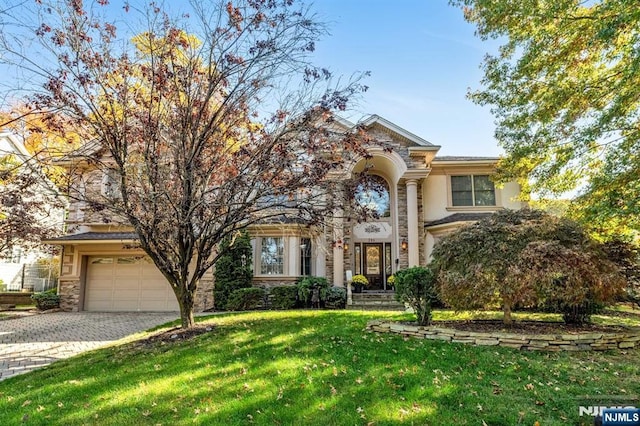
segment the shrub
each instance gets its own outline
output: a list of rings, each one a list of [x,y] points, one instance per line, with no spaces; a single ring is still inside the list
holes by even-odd
[[[554,217],[540,211],[524,209],[517,211],[506,210],[497,212],[471,225],[464,227],[440,240],[434,249],[432,265],[437,272],[439,293],[444,302],[456,309],[474,309],[498,304],[503,308],[505,325],[512,323],[511,310],[517,306],[538,306],[546,304],[568,312],[583,306],[610,303],[620,287],[621,273],[603,254],[601,245],[592,240],[578,223],[565,219]]]
[[[569,324],[582,324],[590,321],[590,316],[604,307],[607,303],[615,301],[616,297],[623,291],[625,281],[614,262],[609,261],[596,243],[589,242],[577,247],[566,247],[557,241],[537,241],[529,244],[521,254],[519,263],[527,266],[515,271],[513,278],[521,281],[534,289],[538,301],[546,310],[562,314],[565,322]]]
[[[60,296],[56,294],[54,288],[54,291],[48,291],[32,294],[31,299],[35,301],[37,308],[42,311],[51,309],[58,308],[60,303]]]
[[[215,272],[214,303],[215,309],[220,310],[230,309],[227,306],[229,295],[237,289],[252,287],[252,249],[249,235],[244,232],[232,238],[226,238],[221,244],[219,249],[223,252],[215,265]]]
[[[226,306],[228,310],[234,311],[251,310],[258,309],[264,306],[264,301],[266,294],[264,289],[256,287],[249,288],[243,288],[235,290],[228,297]]]
[[[345,288],[341,287],[337,287],[329,287],[326,291],[325,307],[329,309],[343,309],[346,307],[346,303],[347,293]]]
[[[352,284],[355,284],[364,286],[368,286],[369,284],[369,282],[365,275],[359,274],[352,277]]]
[[[395,276],[393,275],[389,275],[391,276],[387,277],[387,284],[392,286],[395,285]]]
[[[325,302],[327,289],[329,288],[329,284],[326,278],[322,277],[309,276],[303,278],[297,285],[298,293],[298,297],[301,302],[306,306],[310,306],[312,290],[316,288],[320,291],[320,300]]]
[[[615,239],[604,243],[604,251],[608,259],[617,265],[626,280],[626,286],[624,296],[620,301],[627,301],[635,303],[640,307],[640,257],[638,248],[634,245],[619,239]]]
[[[431,320],[431,306],[433,302],[437,300],[436,287],[436,277],[434,273],[430,268],[424,267],[414,267],[398,271],[395,274],[396,299],[401,302],[408,303],[413,309],[417,317],[417,321],[419,325],[428,325]]]
[[[281,310],[291,309],[296,306],[298,290],[296,286],[291,285],[287,286],[277,286],[270,289],[270,294],[272,297],[271,304],[271,308]]]

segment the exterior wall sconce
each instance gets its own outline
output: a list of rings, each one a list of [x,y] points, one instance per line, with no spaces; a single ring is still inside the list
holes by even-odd
[[[408,243],[406,239],[407,238],[403,238],[401,242],[401,249],[404,251],[406,251],[408,247]]]
[[[349,244],[347,240],[345,240],[343,246],[344,251],[347,252],[349,249]]]

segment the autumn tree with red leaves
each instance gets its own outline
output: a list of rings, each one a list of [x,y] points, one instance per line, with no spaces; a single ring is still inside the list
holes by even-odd
[[[333,112],[346,109],[351,98],[366,89],[356,77],[343,84],[335,82],[328,70],[313,66],[309,60],[316,42],[327,31],[304,6],[293,0],[242,0],[223,2],[191,2],[190,16],[174,17],[158,3],[139,9],[125,5],[126,27],[100,17],[115,9],[104,0],[86,5],[80,0],[36,1],[38,24],[35,32],[45,57],[36,59],[8,44],[4,47],[12,54],[23,71],[46,77],[42,90],[31,93],[30,101],[38,111],[55,111],[65,117],[66,130],[81,135],[88,145],[75,153],[74,164],[88,164],[116,176],[111,198],[85,190],[79,173],[71,181],[68,195],[131,225],[138,236],[140,245],[171,284],[180,306],[182,327],[193,327],[194,294],[202,277],[218,260],[220,242],[248,225],[267,218],[281,218],[288,215],[313,223],[325,216],[333,200],[325,195],[334,188],[329,176],[349,155],[360,151],[361,137],[358,131],[341,132],[332,122]],[[136,19],[145,24],[136,28]]]

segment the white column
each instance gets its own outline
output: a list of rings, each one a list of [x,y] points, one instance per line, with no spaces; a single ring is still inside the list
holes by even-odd
[[[334,211],[333,226],[333,282],[334,286],[344,287],[344,254],[343,245],[344,241],[343,226],[343,213],[341,208],[336,208]]]
[[[418,218],[417,179],[406,179],[407,203],[407,224],[408,260],[408,267],[418,266],[419,262],[419,241]]]

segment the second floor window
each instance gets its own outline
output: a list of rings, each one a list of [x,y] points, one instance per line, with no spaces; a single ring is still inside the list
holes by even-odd
[[[388,184],[384,178],[373,174],[366,182],[360,184],[356,189],[355,198],[356,202],[363,208],[370,213],[374,213],[379,217],[390,217],[390,196]]]
[[[489,175],[465,175],[463,176],[451,176],[452,206],[496,206],[495,188],[493,182],[489,179]]]
[[[113,169],[108,169],[103,172],[102,185],[101,191],[103,196],[109,199],[114,200],[121,198],[120,185],[120,176],[117,170]]]

